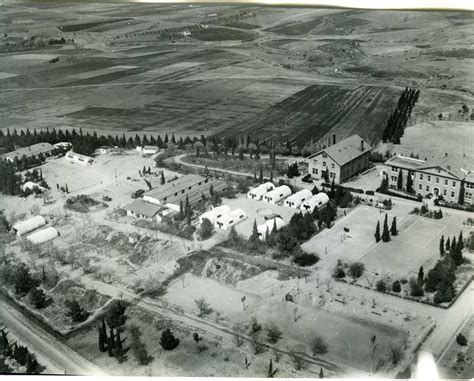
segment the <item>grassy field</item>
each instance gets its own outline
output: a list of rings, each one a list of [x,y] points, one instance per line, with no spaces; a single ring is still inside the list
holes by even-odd
[[[5,33],[1,38],[0,81],[1,128],[80,128],[107,133],[134,131],[152,131],[187,135],[214,134],[248,134],[279,140],[289,139],[297,143],[325,141],[328,135],[336,134],[340,138],[356,132],[371,141],[377,141],[387,116],[392,110],[402,89],[410,85],[421,89],[420,101],[415,108],[415,118],[422,117],[429,121],[435,120],[438,113],[457,108],[462,102],[472,106],[468,97],[472,88],[472,48],[467,38],[472,17],[461,13],[411,12],[382,12],[210,5],[195,8],[184,5],[171,6],[148,4],[102,4],[98,7],[56,4],[49,6],[30,4],[25,6],[5,5],[0,23]],[[48,45],[49,38],[74,38],[74,43],[64,47]],[[36,47],[27,49],[18,45],[14,36],[20,36],[28,40],[35,36]],[[191,31],[191,38],[183,36],[183,31]],[[60,60],[55,63],[47,62],[56,57]]]

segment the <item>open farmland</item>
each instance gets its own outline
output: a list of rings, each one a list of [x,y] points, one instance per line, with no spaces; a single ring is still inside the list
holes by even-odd
[[[472,106],[472,48],[468,29],[473,17],[461,13],[385,12],[208,5],[204,6],[135,4],[102,4],[95,6],[29,4],[23,7],[5,6],[0,22],[4,35],[0,41],[1,128],[76,128],[108,134],[134,132],[177,133],[183,135],[237,135],[246,134],[283,141],[287,139],[297,144],[325,142],[327,135],[336,134],[339,139],[356,132],[371,142],[377,142],[388,114],[392,111],[403,88],[410,86],[421,89],[420,101],[415,108],[413,117],[427,121],[437,119],[433,104],[442,111],[454,109],[462,103]],[[66,38],[66,45],[49,45],[49,39]],[[19,41],[33,38],[32,46],[25,47]]]

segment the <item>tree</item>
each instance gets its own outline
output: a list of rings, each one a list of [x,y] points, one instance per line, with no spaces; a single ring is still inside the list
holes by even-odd
[[[248,241],[250,245],[251,249],[255,250],[256,249],[260,246],[260,240],[257,227],[256,219],[254,219],[254,222],[251,236],[250,236]]]
[[[387,284],[386,284],[385,280],[381,279],[376,282],[376,290],[380,292],[386,292],[387,288]]]
[[[440,240],[439,247],[440,256],[443,257],[445,252],[445,246],[444,239],[444,235],[442,235]]]
[[[278,368],[273,369],[273,364],[272,359],[270,359],[269,364],[268,370],[267,373],[267,377],[269,378],[273,378],[278,371]]]
[[[260,166],[259,175],[259,183],[261,183],[262,184],[264,180],[263,175],[263,170],[262,166]]]
[[[325,341],[322,337],[318,336],[315,336],[311,341],[311,348],[313,356],[324,354],[328,352],[328,347]]]
[[[41,288],[33,288],[30,293],[31,301],[34,306],[36,309],[40,309],[45,308],[48,304],[48,298],[47,298],[45,293],[44,292]]]
[[[395,292],[401,292],[401,285],[399,280],[397,280],[393,282],[392,287],[392,291]]]
[[[390,240],[390,235],[388,225],[388,216],[386,212],[383,227],[382,237],[382,241],[385,242],[389,242]]]
[[[265,326],[265,329],[267,337],[267,341],[272,344],[276,344],[281,338],[282,337],[282,333],[281,331],[275,323],[271,323],[271,324]]]
[[[23,295],[27,294],[30,290],[36,287],[40,283],[33,279],[27,266],[22,264],[17,267],[15,273],[14,279],[15,293]]]
[[[127,319],[127,317],[125,314],[126,307],[121,300],[114,300],[109,306],[108,310],[107,310],[105,319],[110,329],[121,329],[124,325]]]
[[[459,205],[463,205],[464,203],[464,199],[465,187],[464,180],[461,180],[460,188],[459,190],[458,203]]]
[[[380,229],[380,222],[378,221],[376,226],[376,230],[374,236],[375,240],[377,243],[381,240]]]
[[[465,336],[463,334],[459,333],[456,337],[456,342],[461,346],[467,346],[467,340]]]
[[[403,187],[403,173],[401,168],[399,171],[399,172],[397,180],[397,189],[401,190]]]
[[[386,173],[382,178],[380,186],[377,190],[381,192],[387,191],[389,186],[389,183],[388,176]]]
[[[292,164],[291,164],[288,166],[287,177],[290,178],[296,177],[300,175],[300,173],[298,168],[298,164],[296,162]]]
[[[153,357],[149,355],[145,343],[141,339],[142,333],[139,327],[135,325],[131,325],[128,329],[130,340],[130,349],[133,355],[140,365],[148,365],[153,359]]]
[[[406,188],[407,192],[412,193],[414,193],[413,186],[413,182],[412,175],[411,171],[408,171],[408,173],[406,183]]]
[[[322,368],[320,368],[319,377],[319,378],[323,379],[321,378],[324,378],[324,373]]]
[[[411,278],[409,283],[410,287],[410,295],[413,296],[417,297],[425,295],[422,287],[415,278]]]
[[[164,350],[172,350],[176,348],[179,345],[180,341],[178,338],[176,338],[169,328],[167,328],[161,333],[160,344]]]
[[[116,345],[114,333],[112,329],[110,329],[110,334],[108,338],[108,342],[107,346],[108,354],[109,357],[113,357],[114,356],[115,348]]]
[[[423,285],[424,281],[424,271],[423,266],[420,266],[418,274],[417,282],[418,280],[419,285]]]
[[[81,322],[86,321],[90,314],[85,309],[81,307],[76,299],[71,299],[73,300],[66,300],[65,303],[66,307],[70,310],[66,313],[67,316],[71,318],[73,322]]]
[[[397,236],[398,234],[397,225],[397,221],[396,217],[397,216],[393,217],[390,230],[390,234],[393,236]]]
[[[365,268],[364,264],[360,262],[355,262],[349,266],[349,275],[351,275],[352,276],[354,280],[361,277],[363,275]]]
[[[106,330],[106,324],[104,318],[102,318],[102,323],[100,327],[98,327],[98,343],[100,352],[106,352],[108,348],[107,344],[109,339],[108,338]]]
[[[162,169],[161,174],[160,184],[163,185],[164,185],[166,181],[165,180],[164,172]]]
[[[211,314],[214,310],[210,307],[209,303],[206,302],[204,298],[201,298],[194,301],[199,311],[198,313],[198,317],[202,318],[207,316]]]
[[[206,239],[212,236],[214,228],[212,224],[209,219],[205,218],[204,218],[201,224],[199,233],[202,239]]]

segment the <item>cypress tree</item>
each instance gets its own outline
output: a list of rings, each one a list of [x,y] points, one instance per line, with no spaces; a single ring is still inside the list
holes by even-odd
[[[424,270],[422,265],[419,269],[418,276],[418,284],[421,285],[423,284],[424,280]]]
[[[166,184],[165,183],[164,171],[162,169],[161,174],[161,179],[160,184],[162,185]]]
[[[102,326],[98,328],[99,338],[98,345],[99,343],[99,348],[100,352],[104,352],[107,351],[107,343],[108,339],[106,331],[105,322],[104,318],[103,320],[102,318]]]
[[[399,171],[399,172],[397,180],[397,189],[401,190],[403,187],[403,173],[401,168]]]
[[[179,220],[183,220],[185,216],[184,213],[183,201],[181,200],[180,199],[179,210],[179,214],[178,216]]]
[[[411,171],[409,171],[407,177],[406,184],[406,188],[407,192],[412,193],[413,191],[413,181]]]
[[[440,256],[444,256],[445,250],[444,236],[443,234],[440,240],[439,247]]]
[[[114,356],[115,344],[115,339],[113,331],[113,329],[110,329],[110,335],[108,339],[108,355],[109,357],[113,357]]]
[[[324,373],[322,368],[320,368],[319,377],[320,378],[324,378]]]
[[[445,247],[447,252],[449,252],[451,246],[450,245],[450,238],[448,237],[446,241],[446,247]]]
[[[397,224],[396,216],[394,216],[392,222],[390,232],[392,236],[396,236],[398,235]]]
[[[388,216],[386,213],[385,216],[383,227],[382,238],[383,242],[387,242],[390,241],[390,235],[388,225]]]
[[[462,231],[461,230],[458,238],[457,245],[460,251],[462,251],[464,248],[464,244]]]
[[[249,238],[249,243],[252,249],[256,249],[258,247],[260,239],[259,238],[256,220],[255,218],[254,221],[252,233],[250,237]]]
[[[456,239],[456,237],[454,236],[451,243],[450,250],[450,254],[454,253],[457,246]]]
[[[381,238],[380,231],[380,223],[378,220],[377,224],[375,234],[374,233],[375,241],[378,243],[379,242]]]
[[[465,191],[464,180],[461,180],[461,183],[459,191],[458,202],[459,205],[463,205],[464,203],[464,195]]]
[[[263,170],[261,166],[260,165],[259,176],[259,182],[262,183],[263,183]]]

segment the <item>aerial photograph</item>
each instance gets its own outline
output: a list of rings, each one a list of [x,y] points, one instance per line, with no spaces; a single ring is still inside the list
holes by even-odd
[[[474,12],[457,10],[378,10],[224,3],[68,2],[0,1],[0,374],[187,377],[300,378],[413,378],[422,371],[420,358],[426,360],[440,379],[471,379],[474,375]]]

